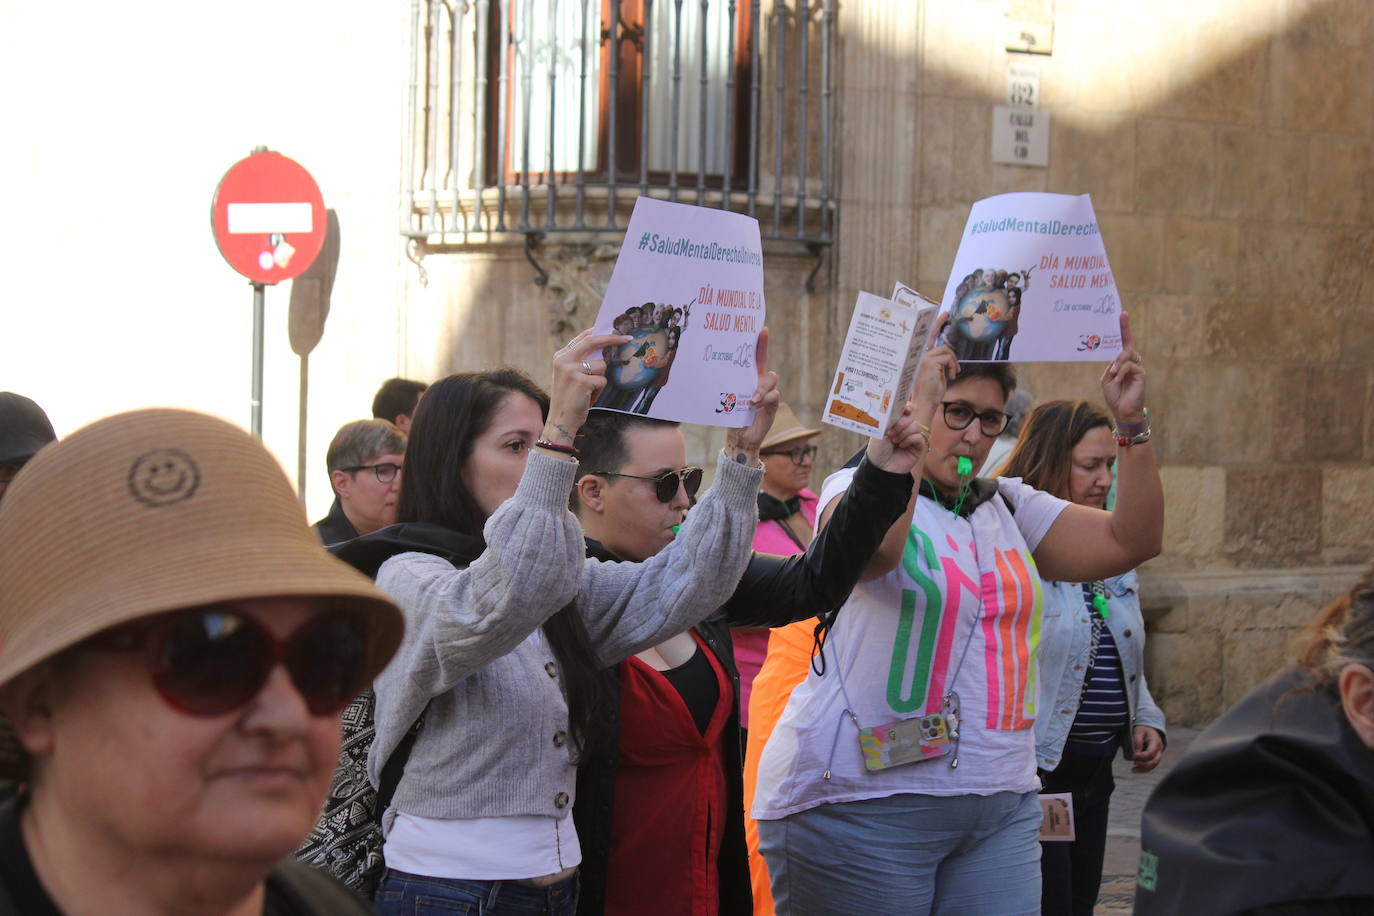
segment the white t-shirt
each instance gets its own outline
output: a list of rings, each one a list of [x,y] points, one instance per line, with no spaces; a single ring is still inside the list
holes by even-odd
[[[826,674],[814,673],[796,689],[762,756],[752,817],[762,820],[778,819],[817,805],[910,793],[943,796],[1035,791],[1036,658],[1040,637],[1042,586],[1031,553],[1068,503],[1013,479],[998,479],[999,494],[976,508],[967,519],[959,518],[927,497],[919,497],[902,562],[888,576],[856,586],[825,643]],[[957,770],[949,767],[949,757],[867,772],[845,694],[863,728],[939,712],[950,686],[958,694],[961,716]],[[854,470],[844,469],[826,479],[819,505],[824,506],[848,486]]]

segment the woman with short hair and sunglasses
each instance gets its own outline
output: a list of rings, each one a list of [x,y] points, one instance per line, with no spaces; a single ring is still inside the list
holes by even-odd
[[[973,478],[1008,419],[1004,408],[1016,378],[1006,363],[959,364],[946,345],[925,354],[915,385],[915,417],[929,429],[930,446],[918,470],[914,519],[892,526],[865,577],[841,611],[824,647],[826,666],[796,689],[762,756],[754,809],[778,914],[868,914],[880,893],[886,913],[1036,914],[1040,906],[1039,830],[1034,725],[1039,710],[1035,671],[1041,635],[1041,590],[1035,570],[1053,579],[1088,581],[1126,572],[1158,552],[1163,527],[1163,499],[1145,411],[1145,376],[1126,315],[1121,316],[1122,349],[1102,377],[1103,396],[1118,426],[1119,495],[1113,512],[1076,505],[1010,478]],[[848,470],[832,475],[822,487],[822,532],[834,500],[848,483]]]
[[[1138,774],[1153,770],[1163,755],[1165,718],[1149,692],[1144,670],[1145,632],[1134,571],[1092,582],[1062,582],[1045,579],[1039,669],[1042,710],[1035,722],[1037,764],[1045,793],[1071,795],[1075,839],[1041,844],[1042,915],[1092,916],[1098,898],[1104,859],[1110,798],[1115,786],[1112,765],[1119,748]],[[1026,421],[1011,454],[998,472],[1078,505],[1104,510],[1112,484],[1118,449],[1109,415],[1084,400],[1056,400],[1037,406]]]
[[[383,821],[385,870],[375,900],[381,914],[415,914],[438,902],[488,913],[571,913],[576,905],[580,842],[571,817],[580,752],[601,724],[606,701],[598,673],[604,659],[622,659],[685,629],[728,597],[750,556],[759,445],[773,420],[776,380],[761,358],[754,423],[729,432],[715,481],[672,546],[644,564],[603,563],[586,558],[582,533],[566,504],[579,463],[574,437],[605,378],[601,351],[626,337],[583,333],[555,356],[551,396],[517,370],[459,374],[432,384],[421,401],[411,428],[397,526],[350,542],[339,555],[375,565],[377,585],[395,598],[407,617],[408,631],[394,663],[375,682],[376,732],[368,764],[374,784],[413,723],[424,718]]]
[[[743,814],[740,678],[732,649],[731,626],[775,627],[834,610],[850,592],[892,521],[902,514],[910,498],[910,475],[922,435],[905,412],[884,438],[870,440],[853,483],[837,505],[831,527],[798,557],[755,552],[729,601],[704,620],[607,669],[612,698],[604,732],[579,767],[575,817],[584,855],[579,913],[589,916],[630,916],[650,912],[663,916],[745,916],[753,910]],[[685,441],[677,423],[596,409],[577,435],[586,471],[578,480],[573,500],[586,533],[589,555],[608,560],[643,562],[669,545],[701,482],[701,468],[685,467]]]
[[[339,710],[385,666],[401,639],[402,615],[364,577],[320,550],[285,474],[258,441],[222,420],[185,411],[160,409],[123,414],[94,423],[41,452],[19,474],[0,508],[0,777],[21,780],[21,791],[0,805],[0,914],[45,914],[362,914],[368,908],[332,880],[287,858],[313,825],[334,770],[340,745]]]

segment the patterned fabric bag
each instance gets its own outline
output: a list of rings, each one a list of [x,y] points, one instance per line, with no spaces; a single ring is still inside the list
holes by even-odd
[[[394,794],[423,720],[423,715],[407,733],[383,768],[380,789],[374,791],[367,773],[367,762],[374,736],[375,696],[370,688],[349,704],[341,714],[342,742],[338,763],[321,816],[296,854],[299,861],[328,873],[369,900],[373,898],[383,872],[381,817]]]
[[[323,870],[368,899],[373,899],[383,871],[381,820],[397,788],[424,718],[424,710],[399,743],[382,769],[379,787],[374,791],[367,774],[367,762],[374,739],[375,695],[370,688],[348,705],[341,714],[342,742],[338,764],[322,813],[313,830],[296,853],[296,858],[308,865]],[[485,549],[481,541],[432,523],[401,523],[327,548],[330,552],[374,580],[384,561],[402,552],[422,552],[442,557],[459,569],[470,565]]]

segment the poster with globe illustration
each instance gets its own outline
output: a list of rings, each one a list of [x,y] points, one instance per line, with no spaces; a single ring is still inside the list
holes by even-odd
[[[1006,194],[978,201],[973,205],[945,292],[941,310],[949,314],[944,337],[961,361],[1111,361],[1120,351],[1119,298],[1090,196],[1027,192]]]
[[[593,406],[687,423],[735,427],[748,425],[753,419],[752,395],[758,383],[753,352],[765,319],[761,242],[758,221],[742,214],[639,197],[594,327],[631,336],[629,343],[605,349],[607,384]]]

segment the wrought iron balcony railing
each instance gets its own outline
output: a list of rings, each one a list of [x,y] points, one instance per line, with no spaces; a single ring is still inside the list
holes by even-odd
[[[527,247],[558,233],[590,238],[623,231],[633,199],[642,194],[744,212],[759,218],[764,239],[791,240],[819,253],[832,239],[834,0],[576,0],[412,0],[411,73],[405,155],[403,234],[428,249],[485,243],[508,234],[524,234]]]

